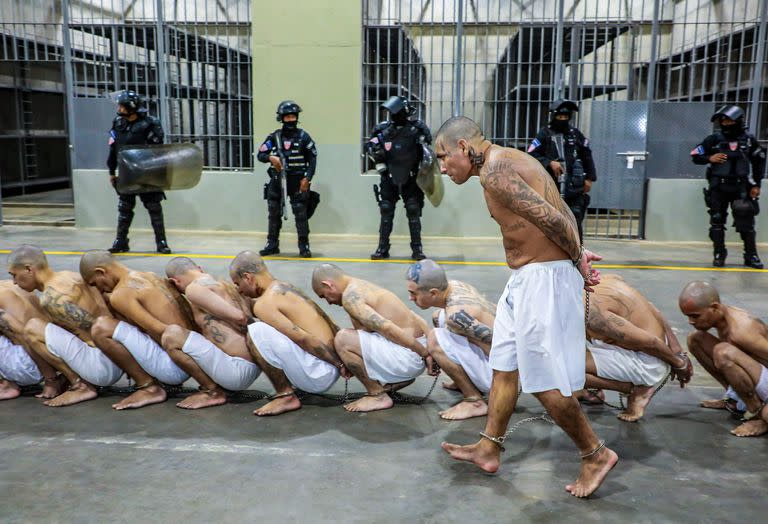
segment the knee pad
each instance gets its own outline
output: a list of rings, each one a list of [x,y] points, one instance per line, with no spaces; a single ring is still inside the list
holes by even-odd
[[[162,206],[160,202],[151,201],[149,202],[144,202],[144,206],[150,214],[150,215],[153,214],[162,213]]]
[[[726,220],[726,215],[722,212],[718,210],[713,210],[715,211],[710,211],[710,223],[712,227],[719,226],[724,227]]]
[[[280,216],[281,210],[280,200],[273,200],[271,199],[267,201],[268,216]]]
[[[296,201],[291,203],[292,212],[297,219],[307,219],[307,208],[305,202],[301,201]]]
[[[389,200],[381,199],[379,202],[379,206],[381,215],[385,217],[394,217],[395,209],[395,202]]]
[[[417,199],[407,199],[405,203],[406,214],[409,219],[413,219],[421,217],[421,211],[423,206],[423,202]]]
[[[118,203],[118,212],[120,216],[127,217],[133,217],[134,213],[133,214],[133,209],[135,205],[135,201],[132,201],[121,198]]]

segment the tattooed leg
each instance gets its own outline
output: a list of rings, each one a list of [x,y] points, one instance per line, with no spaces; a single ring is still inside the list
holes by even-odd
[[[365,367],[357,331],[352,329],[342,329],[336,334],[334,346],[345,366],[363,385],[366,389],[367,395],[360,399],[344,406],[347,411],[354,412],[364,412],[387,409],[393,407],[393,402],[382,385],[368,377]]]
[[[190,395],[175,405],[183,409],[198,409],[220,405],[226,403],[227,399],[225,391],[209,377],[195,361],[192,357],[184,353],[182,349],[191,331],[176,325],[169,325],[161,337],[161,344],[173,361],[200,385],[200,392]]]

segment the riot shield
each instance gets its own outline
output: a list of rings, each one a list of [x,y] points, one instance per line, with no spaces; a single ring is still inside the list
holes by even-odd
[[[437,160],[433,152],[427,146],[422,144],[424,149],[422,158],[416,180],[417,184],[434,207],[438,207],[440,204],[444,195],[444,187],[442,177]]]
[[[199,147],[190,143],[128,146],[121,148],[118,154],[118,168],[117,189],[120,194],[135,194],[158,191],[188,189],[196,186],[202,175],[203,155]]]

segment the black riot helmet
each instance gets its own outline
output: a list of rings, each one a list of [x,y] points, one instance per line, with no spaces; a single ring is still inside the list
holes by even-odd
[[[302,110],[300,106],[296,102],[292,100],[283,100],[278,106],[276,112],[276,119],[278,122],[282,122],[282,120],[285,115],[292,114],[298,115]]]
[[[146,113],[147,111],[143,100],[138,93],[132,90],[125,90],[118,95],[117,100],[117,104],[124,107],[128,112],[129,114],[136,113]]]
[[[386,110],[391,114],[393,122],[403,122],[415,112],[415,108],[411,105],[406,97],[402,96],[392,96],[380,106]]]
[[[559,99],[554,101],[550,104],[549,111],[553,118],[558,114],[566,114],[570,116],[573,112],[578,112],[578,106],[574,101],[568,100]]]
[[[726,105],[719,108],[714,114],[711,118],[711,122],[718,122],[724,118],[728,118],[737,122],[741,121],[743,123],[745,113],[740,107],[733,105]]]

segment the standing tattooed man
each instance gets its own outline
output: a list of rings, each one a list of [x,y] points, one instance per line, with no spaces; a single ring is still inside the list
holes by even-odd
[[[259,416],[276,415],[301,408],[301,403],[293,388],[312,393],[321,393],[328,390],[337,380],[341,372],[347,379],[351,376],[333,347],[334,337],[338,328],[319,306],[292,284],[275,279],[269,272],[263,259],[257,254],[250,251],[244,251],[237,255],[230,266],[230,276],[242,295],[249,298],[256,298],[253,305],[253,314],[260,321],[248,325],[248,347],[256,362],[268,377],[277,392],[270,402],[253,413]]]
[[[368,392],[364,397],[345,406],[346,411],[363,412],[387,409],[393,407],[393,402],[387,393],[410,385],[424,370],[426,358],[430,370],[432,363],[425,346],[428,327],[426,322],[412,311],[391,292],[369,282],[348,276],[339,267],[332,264],[322,264],[314,269],[312,277],[313,290],[330,304],[342,306],[349,315],[354,329],[341,329],[335,336],[335,348],[349,372],[359,379]]]
[[[117,410],[132,409],[166,401],[167,395],[161,384],[180,385],[190,376],[179,368],[159,344],[163,333],[169,325],[179,325],[190,330],[193,326],[187,302],[168,281],[151,272],[134,271],[119,262],[107,251],[96,250],[85,252],[80,261],[80,273],[86,283],[97,288],[104,296],[109,305],[122,320],[106,316],[99,317],[94,323],[91,333],[98,346],[131,377],[136,385],[136,391],[111,407]],[[105,344],[105,339],[114,342]]]
[[[218,281],[208,274],[187,257],[176,257],[166,265],[166,275],[179,291],[184,294],[192,307],[193,319],[200,333],[175,325],[168,326],[162,336],[161,344],[177,365],[195,379],[200,385],[200,391],[179,402],[176,406],[186,409],[198,409],[227,403],[226,390],[243,391],[254,382],[262,370],[255,364],[246,344],[246,327],[251,319],[248,306],[232,284]]]
[[[42,291],[40,303],[52,321],[40,318],[33,318],[25,325],[25,338],[35,353],[64,375],[70,384],[69,390],[46,402],[48,406],[57,407],[70,405],[97,398],[97,386],[108,386],[117,382],[124,372],[96,346],[91,335],[91,329],[96,318],[111,315],[100,293],[85,283],[79,274],[67,271],[54,272],[49,266],[44,252],[36,246],[24,245],[9,254],[8,269],[15,283],[25,291]]]
[[[458,420],[487,415],[488,407],[482,396],[491,390],[492,372],[488,357],[491,347],[496,307],[488,301],[471,285],[455,280],[448,280],[442,267],[429,258],[411,265],[407,273],[407,283],[409,298],[422,309],[439,308],[433,315],[434,329],[428,334],[427,347],[429,353],[440,367],[454,381],[453,385],[444,386],[461,391],[464,397],[457,405],[439,413],[443,419]]]
[[[23,290],[9,280],[0,281],[0,400],[6,400],[18,397],[21,392],[19,387],[37,384],[44,380],[44,390],[36,397],[49,399],[59,395],[64,390],[64,378],[57,375],[55,369],[33,352],[24,336],[24,327],[29,320],[37,318],[48,322],[47,316],[41,307],[35,294]]]
[[[479,177],[489,211],[500,226],[508,265],[513,271],[498,303],[490,361],[494,372],[486,427],[478,443],[467,447],[444,443],[443,449],[456,459],[469,461],[490,472],[498,470],[507,425],[517,403],[519,379],[523,391],[534,394],[555,421],[577,445],[582,455],[581,471],[575,483],[566,486],[567,491],[576,497],[586,497],[597,489],[618,460],[618,456],[597,438],[572,393],[582,389],[585,381],[585,333],[582,289],[599,283],[599,278],[592,272],[590,262],[601,258],[581,248],[575,218],[561,198],[552,179],[534,158],[518,150],[497,146],[485,139],[478,125],[467,117],[453,117],[443,124],[436,139],[436,150],[442,173],[446,174],[457,184],[463,184],[472,176]]]

